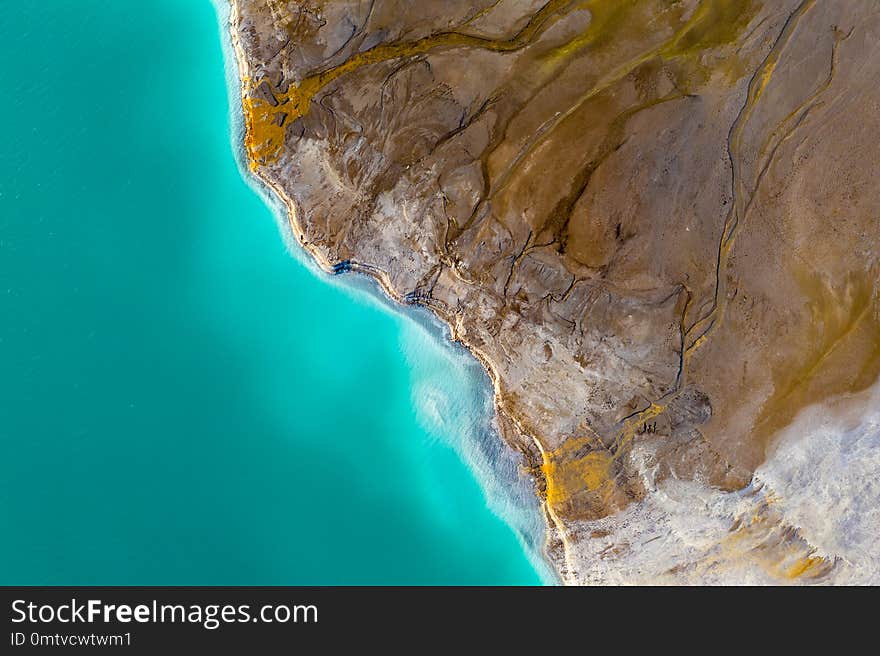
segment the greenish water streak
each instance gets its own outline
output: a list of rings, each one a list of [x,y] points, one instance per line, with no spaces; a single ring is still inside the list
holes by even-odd
[[[539,579],[513,530],[490,511],[478,484],[452,445],[465,444],[457,432],[485,425],[485,381],[461,357],[426,334],[422,327],[358,293],[327,283],[288,255],[270,210],[242,179],[231,150],[223,59],[216,16],[209,0],[9,2],[0,16],[0,123],[4,131],[0,165],[0,584],[184,584],[539,583]]]

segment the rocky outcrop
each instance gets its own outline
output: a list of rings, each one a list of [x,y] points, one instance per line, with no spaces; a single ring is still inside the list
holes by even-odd
[[[548,555],[565,582],[710,580],[716,571],[763,572],[770,579],[826,580],[839,564],[834,553],[824,553],[774,505],[774,495],[753,480],[774,438],[806,407],[866,391],[880,374],[880,305],[878,295],[880,85],[880,10],[872,3],[841,0],[544,0],[344,1],[234,0],[231,27],[241,71],[247,157],[252,170],[287,202],[296,236],[325,268],[370,272],[397,300],[429,306],[488,367],[495,381],[497,410],[506,441],[523,453],[548,517]],[[704,510],[703,493],[733,504],[714,518],[712,538],[668,544],[671,561],[648,561],[653,524]]]

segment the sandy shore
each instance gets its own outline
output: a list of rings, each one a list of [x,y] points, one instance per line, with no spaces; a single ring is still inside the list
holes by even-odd
[[[327,259],[316,246],[308,241],[294,201],[285,192],[281,186],[258,167],[242,166],[264,187],[270,190],[285,208],[288,224],[297,243],[326,274],[334,274],[334,263]],[[449,329],[450,339],[460,344],[482,364],[492,383],[495,414],[500,413],[502,394],[495,364],[478,348],[462,339],[453,317],[437,307],[424,305]],[[250,77],[245,63],[246,59],[237,30],[233,29],[240,16],[240,10],[238,0],[214,0],[217,5],[228,2],[230,8],[229,19],[224,29],[228,31],[238,72],[239,100],[247,93],[244,81]],[[536,485],[535,494],[539,501],[546,524],[543,539],[545,547],[553,538],[562,544],[567,572],[572,570],[571,551],[562,522],[547,502],[537,491]],[[376,281],[384,294],[397,305],[412,306],[392,285],[386,271],[351,260],[351,270]],[[547,454],[542,444],[521,426],[515,418],[505,413],[505,418],[516,426],[521,435],[528,435],[546,463]],[[566,577],[544,548],[543,559],[560,582],[566,583]]]

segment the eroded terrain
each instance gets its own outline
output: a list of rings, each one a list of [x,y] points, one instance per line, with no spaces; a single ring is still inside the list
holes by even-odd
[[[522,452],[547,513],[549,558],[565,582],[726,582],[876,580],[877,550],[864,562],[822,542],[787,500],[786,478],[773,468],[781,437],[820,403],[860,436],[878,428],[865,418],[880,369],[878,136],[880,132],[880,5],[856,0],[359,0],[234,0],[231,27],[241,70],[248,164],[287,202],[297,237],[327,270],[370,272],[396,299],[429,306],[489,368],[495,381],[498,416],[506,441]],[[880,474],[878,449],[866,447],[858,462],[869,476]],[[792,439],[821,442],[807,427]],[[880,529],[877,516],[861,515],[869,530]],[[850,467],[846,452],[834,461]]]

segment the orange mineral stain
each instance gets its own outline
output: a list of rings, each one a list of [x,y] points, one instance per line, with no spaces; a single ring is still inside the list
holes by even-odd
[[[557,451],[546,455],[542,469],[546,482],[546,500],[552,507],[560,507],[570,502],[575,495],[584,492],[594,493],[605,499],[610,498],[614,491],[614,482],[612,473],[613,456],[607,451],[592,451],[581,457],[570,457],[571,446],[565,445]]]
[[[246,127],[245,144],[250,168],[254,170],[260,165],[266,165],[275,162],[279,157],[284,141],[285,128],[287,121],[287,113],[261,99],[246,96],[243,101],[243,107]]]

